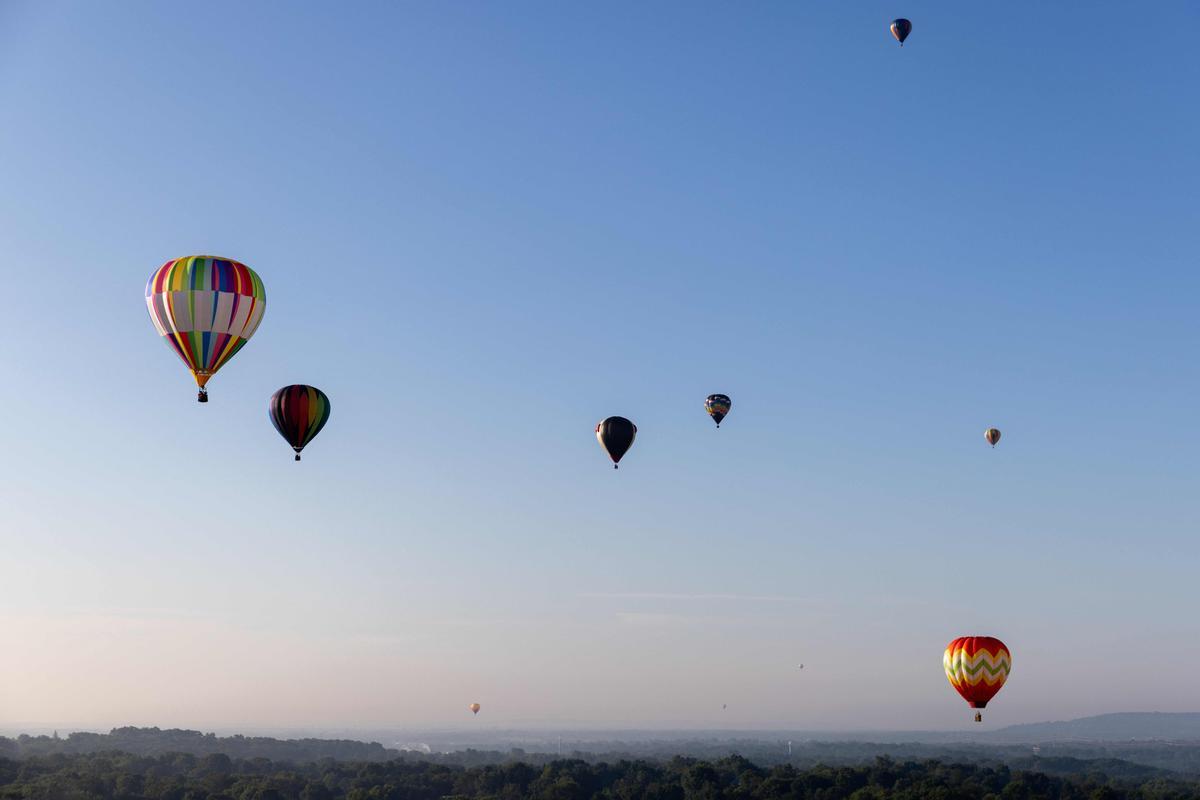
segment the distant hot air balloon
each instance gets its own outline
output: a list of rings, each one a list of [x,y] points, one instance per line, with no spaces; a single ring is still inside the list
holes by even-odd
[[[471,703],[468,707],[471,712],[476,716],[479,712],[481,707],[480,704],[476,702],[477,703]]]
[[[188,256],[168,261],[152,274],[146,286],[146,302],[151,319],[159,333],[192,373],[199,388],[198,401],[207,402],[206,383],[252,336],[261,322],[265,308],[265,290],[261,278],[247,266],[233,260],[209,256]]]
[[[1011,656],[1009,650],[1000,640],[990,637],[961,637],[952,641],[945,649],[943,662],[948,681],[968,703],[971,708],[983,709],[1004,684],[1011,670]],[[982,714],[977,712],[975,716],[975,722],[982,722]]]
[[[614,469],[618,468],[618,463],[632,445],[636,436],[637,428],[630,420],[619,416],[613,416],[605,419],[596,426],[596,435],[598,440],[610,457],[614,464]]]
[[[912,24],[909,20],[902,18],[897,18],[891,22],[889,27],[892,34],[900,44],[902,46],[912,29]]]
[[[984,432],[985,439],[993,448],[997,444],[1001,437],[1001,431],[996,428],[989,428]]]
[[[305,385],[290,385],[277,390],[269,399],[268,410],[269,418],[277,431],[292,447],[296,454],[295,461],[301,461],[300,452],[321,430],[329,419],[331,408],[329,399],[321,390]]]
[[[707,397],[705,403],[705,410],[715,422],[718,429],[722,420],[729,413],[731,406],[731,400],[727,395],[721,394],[712,394]]]
[[[727,708],[727,704],[723,704],[722,707],[723,711],[724,710]]]

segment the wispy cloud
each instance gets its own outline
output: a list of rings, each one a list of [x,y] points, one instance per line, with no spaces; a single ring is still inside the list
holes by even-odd
[[[581,598],[592,599],[629,600],[709,601],[742,601],[765,602],[815,602],[810,598],[799,596],[726,593],[670,593],[648,592],[589,592],[576,595]]]
[[[664,627],[694,624],[698,621],[697,618],[676,614],[645,612],[617,612],[616,617],[623,624],[641,627]]]

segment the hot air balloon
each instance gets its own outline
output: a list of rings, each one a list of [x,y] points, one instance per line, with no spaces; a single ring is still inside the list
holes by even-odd
[[[961,637],[952,641],[945,649],[943,662],[948,681],[968,703],[971,708],[983,709],[1004,684],[1011,670],[1011,656],[1009,650],[1000,640],[990,637]],[[975,716],[975,722],[982,722],[982,714],[977,712]]]
[[[912,29],[912,24],[909,20],[902,18],[897,18],[890,23],[890,30],[892,34],[900,44],[902,46]]]
[[[477,703],[471,703],[468,707],[471,712],[476,716],[479,712],[481,707],[480,704],[476,702]]]
[[[261,278],[247,266],[233,260],[210,256],[189,256],[168,261],[152,274],[146,286],[146,303],[152,321],[159,333],[192,373],[199,388],[198,402],[207,402],[206,383],[252,336],[261,322],[265,308],[265,290]]]
[[[989,428],[984,432],[985,440],[994,448],[996,444],[997,444],[1001,437],[1001,433],[999,429],[995,428]]]
[[[715,422],[718,429],[722,420],[729,413],[731,406],[731,400],[727,395],[721,394],[712,394],[707,397],[705,403],[705,410]]]
[[[329,399],[321,390],[305,385],[290,385],[277,390],[269,399],[268,415],[275,428],[296,452],[295,461],[301,461],[300,452],[321,430],[329,419],[331,408]]]
[[[630,420],[619,416],[613,416],[605,419],[596,426],[596,435],[601,445],[609,455],[614,464],[614,469],[618,468],[618,463],[632,445],[636,436],[637,428]]]

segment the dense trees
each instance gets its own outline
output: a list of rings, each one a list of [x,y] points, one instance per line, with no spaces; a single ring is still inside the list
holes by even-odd
[[[1200,800],[1200,783],[1155,778],[1141,782],[1113,781],[1101,774],[1055,776],[997,766],[895,761],[882,757],[869,766],[819,766],[802,770],[789,765],[763,767],[737,756],[709,761],[678,757],[664,763],[629,761],[592,763],[569,758],[538,766],[521,761],[472,767],[461,767],[402,758],[384,762],[340,762],[329,759],[301,764],[279,763],[262,758],[234,759],[219,754],[138,756],[111,752],[87,755],[59,754],[17,760],[0,758],[0,800],[48,798],[63,800],[440,800],[444,798],[508,800],[583,800],[588,797],[609,800],[873,800],[877,798],[953,800],[1030,800],[1035,797],[1084,800]]]
[[[1200,774],[1200,741],[1042,742],[1040,746],[975,742],[888,742],[768,739],[711,735],[706,736],[576,742],[568,742],[562,753],[589,761],[664,761],[681,754],[712,762],[736,753],[763,767],[784,764],[799,768],[818,766],[858,766],[883,755],[901,761],[1008,765],[1009,769],[1060,775],[1104,774],[1109,777],[1141,782],[1156,777]],[[539,768],[561,757],[545,752],[527,752],[519,748],[500,750],[463,749],[461,738],[453,736],[421,754],[354,740],[300,739],[282,740],[266,737],[220,736],[187,730],[148,728],[117,728],[107,734],[79,732],[64,738],[22,735],[16,739],[0,738],[0,757],[16,758],[118,751],[143,756],[182,752],[198,756],[221,754],[240,759],[263,758],[278,762],[304,762],[329,758],[341,761],[387,761],[401,757],[451,766],[475,767],[521,761]],[[492,740],[507,745],[503,735]],[[539,746],[559,749],[545,741]]]

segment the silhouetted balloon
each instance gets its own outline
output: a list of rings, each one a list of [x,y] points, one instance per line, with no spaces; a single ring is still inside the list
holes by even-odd
[[[993,448],[997,444],[1001,437],[1001,433],[999,429],[995,428],[990,428],[985,431],[985,439]]]
[[[950,683],[967,702],[971,708],[983,709],[1004,684],[1011,670],[1011,653],[1001,641],[992,637],[961,637],[952,641],[946,648],[944,654],[944,669]],[[976,712],[975,721],[982,722],[982,715]]]
[[[328,420],[331,412],[330,400],[321,390],[305,385],[290,385],[277,390],[270,398],[268,408],[269,417],[276,430],[294,448],[296,462],[301,460],[300,452],[322,429]]]
[[[632,445],[636,436],[637,428],[630,420],[619,416],[607,417],[596,426],[596,436],[601,445],[614,463],[614,469],[618,468],[618,463]]]
[[[705,410],[715,422],[718,428],[721,422],[729,412],[731,407],[731,400],[727,395],[721,394],[712,394],[707,397],[705,403]]]
[[[897,18],[891,22],[889,27],[892,34],[902,46],[912,29],[912,24],[909,20],[902,18]]]

